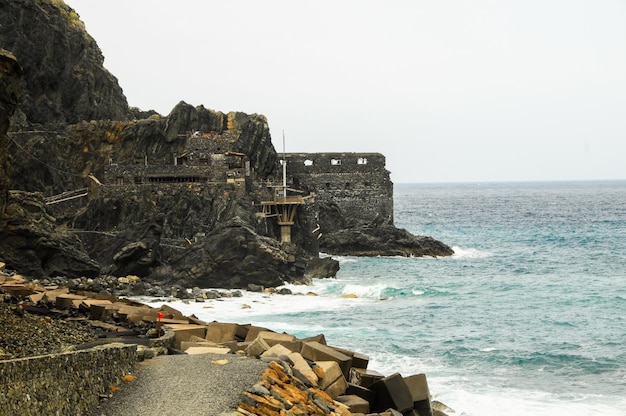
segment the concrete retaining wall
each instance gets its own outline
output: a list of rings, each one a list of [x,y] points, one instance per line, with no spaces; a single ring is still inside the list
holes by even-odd
[[[80,415],[89,413],[98,403],[99,395],[110,392],[110,386],[118,384],[124,375],[128,374],[136,360],[136,345],[111,344],[86,350],[4,361],[0,361],[0,409],[2,414],[29,415]]]

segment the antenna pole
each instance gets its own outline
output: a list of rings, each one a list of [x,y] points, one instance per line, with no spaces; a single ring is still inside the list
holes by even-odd
[[[285,134],[283,129],[283,161],[282,165],[283,171],[283,196],[286,197],[286,190],[287,186],[286,179],[286,162],[285,141]]]

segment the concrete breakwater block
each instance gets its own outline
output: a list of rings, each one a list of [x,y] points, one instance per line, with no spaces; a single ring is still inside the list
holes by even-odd
[[[222,347],[200,346],[194,346],[188,348],[185,352],[190,355],[211,354],[229,354],[231,349]]]
[[[352,358],[352,367],[367,369],[369,362],[369,357],[365,354],[360,353],[342,348],[332,346],[330,347],[334,349],[339,352]]]
[[[92,303],[89,309],[91,318],[95,320],[104,321],[110,319],[118,310],[125,305],[121,303],[112,303],[108,304]]]
[[[433,416],[433,411],[430,399],[430,394],[426,376],[425,374],[422,373],[403,378],[411,393],[413,404],[413,408],[419,416]]]
[[[319,388],[334,398],[344,394],[348,388],[348,384],[344,376],[342,369],[336,361],[317,361],[314,363],[323,370],[323,376],[319,381]]]
[[[369,370],[362,368],[357,368],[353,367],[350,371],[349,382],[359,386],[368,387],[385,377],[384,375],[374,370]]]
[[[344,394],[347,395],[354,395],[362,398],[370,403],[373,403],[375,399],[375,393],[371,390],[365,387],[359,386],[348,382],[348,386]]]
[[[355,413],[361,413],[365,414],[369,413],[370,409],[370,405],[368,401],[358,396],[354,395],[344,395],[337,397],[337,401],[347,406],[350,412]]]
[[[174,345],[176,349],[180,349],[183,341],[189,341],[192,336],[203,338],[203,340],[206,335],[206,327],[204,326],[192,324],[165,324],[166,327],[174,332]]]
[[[305,358],[312,361],[332,361],[337,362],[343,373],[344,377],[348,378],[350,369],[352,364],[352,358],[330,347],[314,341],[312,342],[304,342],[300,353]]]
[[[251,342],[255,340],[258,336],[260,332],[264,332],[265,331],[270,332],[274,332],[267,328],[250,325],[247,325],[247,333],[245,337],[244,342]]]
[[[218,343],[232,341],[237,341],[237,335],[240,331],[240,325],[233,323],[210,322],[207,327],[206,335],[205,337],[207,341]]]
[[[397,372],[374,383],[370,388],[376,395],[372,410],[380,412],[389,409],[395,409],[403,413],[410,411],[413,407],[413,402],[411,393],[403,377]]]
[[[248,345],[245,349],[245,353],[252,356],[259,357],[266,351],[271,348],[263,338],[258,337]]]
[[[83,301],[87,299],[86,296],[71,294],[61,294],[56,297],[55,305],[57,309],[64,310],[74,308],[78,308]]]
[[[149,347],[141,347],[142,358],[149,358],[154,355],[184,351],[188,354],[226,354],[246,352],[250,356],[260,357],[270,365],[255,388],[246,392],[236,415],[322,415],[345,416],[352,415],[375,416],[444,416],[450,409],[432,400],[425,374],[418,374],[403,378],[399,373],[387,376],[367,368],[370,360],[367,355],[327,344],[323,334],[303,339],[248,324],[213,322],[208,323],[195,318],[189,318],[167,304],[158,309],[136,302],[86,293],[73,293],[55,287],[43,289],[30,299],[31,303],[51,304],[60,309],[78,308],[78,313],[89,311],[93,325],[112,331],[124,330],[118,322],[147,324],[153,334],[157,333],[154,327],[157,319],[166,332],[162,337],[150,339]],[[116,324],[103,322],[108,320]]]

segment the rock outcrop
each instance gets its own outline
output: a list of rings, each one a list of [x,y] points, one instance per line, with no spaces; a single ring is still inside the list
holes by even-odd
[[[104,68],[102,54],[95,41],[86,31],[76,12],[60,0],[21,0],[0,2],[0,46],[14,54],[23,69],[23,95],[21,108],[29,124],[56,125],[101,119],[124,120],[131,118],[126,99],[115,77]]]
[[[26,0],[0,3],[0,44],[13,52],[0,54],[0,214],[5,206],[8,187],[18,191],[2,219],[0,257],[9,267],[34,276],[92,276],[98,273],[116,276],[136,275],[143,279],[187,286],[244,288],[252,284],[269,287],[288,282],[307,282],[309,278],[335,276],[339,264],[331,259],[315,262],[320,249],[331,254],[370,255],[439,256],[453,253],[448,247],[427,237],[416,237],[393,226],[393,187],[381,153],[291,154],[288,159],[290,186],[299,189],[302,202],[287,240],[275,219],[277,206],[270,212],[259,212],[259,206],[277,197],[276,179],[281,176],[279,159],[272,142],[266,117],[238,112],[224,113],[180,101],[168,116],[129,107],[116,79],[103,67],[103,57],[94,40],[87,34],[76,13],[60,0]],[[4,133],[15,109],[10,139]],[[25,92],[18,108],[20,87]]]
[[[6,133],[10,127],[12,117],[17,107],[21,97],[21,92],[20,79],[22,71],[13,54],[5,50],[0,48],[0,218],[2,217],[8,196],[9,182],[9,177],[11,169],[8,151],[10,140]]]
[[[84,249],[81,241],[75,234],[58,230],[55,220],[48,212],[41,194],[16,191],[10,191],[9,198],[5,211],[5,215],[0,219],[0,254],[7,267],[33,277],[58,276],[78,277],[83,276],[93,277],[99,274],[100,268],[98,264],[92,260]]]
[[[392,256],[415,257],[432,256],[430,257],[449,256],[454,254],[453,250],[445,244],[428,236],[416,236],[403,229],[398,229],[391,224],[370,226],[366,225],[338,230],[325,237],[322,249],[326,252],[338,255],[371,256]]]

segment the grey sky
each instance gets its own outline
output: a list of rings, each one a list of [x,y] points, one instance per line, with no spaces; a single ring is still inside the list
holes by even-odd
[[[507,1],[429,0],[397,1],[337,0],[331,1],[261,0],[66,0],[79,14],[105,55],[105,65],[118,79],[131,105],[167,114],[179,100],[225,112],[240,111],[267,115],[276,150],[281,150],[283,129],[287,139],[287,151],[372,151],[384,153],[394,182],[500,181],[594,179],[626,179],[626,1],[529,0]]]

